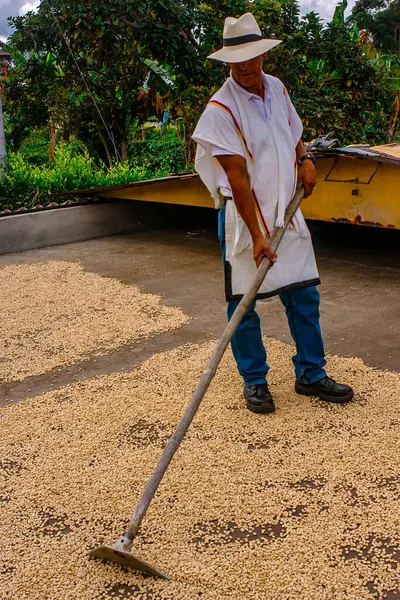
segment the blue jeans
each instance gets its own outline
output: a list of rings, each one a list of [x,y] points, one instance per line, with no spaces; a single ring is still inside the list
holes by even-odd
[[[293,362],[297,381],[306,384],[310,384],[320,380],[326,376],[325,368],[326,364],[324,347],[320,325],[320,296],[316,286],[311,286],[284,292],[279,295],[281,301],[285,307],[291,334],[296,345],[296,354],[293,358]],[[269,369],[266,350],[263,343],[259,316],[256,312],[256,303],[255,301],[241,323],[231,342],[232,349],[239,371],[246,385],[257,385],[265,383]],[[223,207],[219,215],[218,232],[224,264],[226,252],[225,243],[225,211]],[[228,302],[228,319],[230,320],[238,305],[238,302]]]

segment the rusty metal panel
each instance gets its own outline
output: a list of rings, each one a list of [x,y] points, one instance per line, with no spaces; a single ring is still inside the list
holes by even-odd
[[[337,158],[334,162],[331,169],[324,179],[325,182],[338,183],[354,183],[362,185],[369,185],[381,165],[380,163],[376,163],[368,160],[355,160],[343,158]]]
[[[368,158],[361,158],[344,154],[321,159],[317,161],[318,183],[313,195],[303,202],[303,212],[306,218],[311,219],[400,229],[400,165],[393,162],[382,162]],[[96,192],[96,196],[105,196],[109,198],[118,198],[213,208],[213,200],[198,176],[194,175],[144,182]]]
[[[208,190],[197,176],[191,177],[184,176],[181,178],[174,178],[170,180],[156,181],[149,181],[145,185],[133,186],[115,190],[108,190],[99,195],[104,195],[110,198],[121,198],[131,200],[140,200],[150,202],[176,204],[203,207],[214,208],[214,202]]]
[[[381,146],[376,146],[372,148],[375,151],[398,158],[400,159],[400,143],[394,143],[390,144]]]
[[[395,165],[377,162],[372,160],[364,160],[340,157],[317,161],[318,184],[313,195],[304,201],[303,211],[306,218],[312,219],[400,229],[400,168]]]

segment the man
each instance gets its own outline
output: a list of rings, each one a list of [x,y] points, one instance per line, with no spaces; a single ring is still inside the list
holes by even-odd
[[[304,184],[306,197],[311,194],[316,183],[315,159],[307,153],[301,139],[303,127],[284,86],[277,78],[264,74],[262,68],[266,53],[279,44],[280,40],[263,39],[258,25],[252,14],[248,13],[237,19],[229,17],[225,20],[223,49],[212,54],[209,58],[227,63],[231,70],[230,76],[219,91],[212,97],[195,130],[193,138],[197,143],[196,169],[215,200],[217,208],[220,204],[218,190],[225,200],[219,214],[219,235],[224,263],[226,296],[228,303],[228,319],[232,316],[264,256],[276,263],[268,273],[257,299],[279,295],[285,308],[292,336],[296,344],[297,352],[293,359],[296,376],[295,391],[300,394],[318,397],[326,402],[345,403],[353,399],[353,390],[348,386],[337,383],[327,376],[324,348],[319,321],[319,294],[316,286],[320,283],[311,238],[303,216],[299,210],[282,240],[278,257],[271,251],[270,236],[274,228],[283,225],[285,212],[299,182]],[[245,385],[244,394],[249,410],[256,413],[273,413],[275,407],[266,379],[269,369],[255,302],[242,322],[232,341],[232,350]]]

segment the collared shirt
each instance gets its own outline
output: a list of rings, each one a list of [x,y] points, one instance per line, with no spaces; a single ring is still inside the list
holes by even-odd
[[[264,84],[264,99],[255,94],[250,93],[236,82],[236,81],[230,73],[230,79],[237,91],[241,93],[246,98],[249,103],[259,115],[262,118],[267,121],[271,119],[271,91],[265,81]],[[220,192],[223,196],[231,197],[232,195],[231,189],[225,172],[221,167],[220,172],[218,185]],[[231,155],[234,154],[214,145],[212,149],[212,154],[214,157],[222,155]]]
[[[271,116],[271,91],[267,82],[264,82],[264,99],[255,94],[250,93],[246,89],[239,85],[233,77],[231,72],[230,79],[234,86],[236,90],[242,94],[248,101],[261,117],[265,120],[270,120]]]

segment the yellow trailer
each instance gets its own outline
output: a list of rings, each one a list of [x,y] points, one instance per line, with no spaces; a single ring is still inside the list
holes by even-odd
[[[304,201],[304,213],[307,219],[311,219],[400,229],[400,143],[372,148],[361,146],[353,146],[317,153],[317,165],[318,183],[314,193],[311,197]]]
[[[316,152],[318,183],[313,195],[304,201],[303,210],[305,217],[309,219],[389,228],[400,229],[400,143],[372,148],[361,146],[353,146]],[[111,187],[79,191],[79,195],[94,195],[101,197],[125,199],[213,208],[214,204],[208,191],[196,174],[186,174],[177,176]]]

